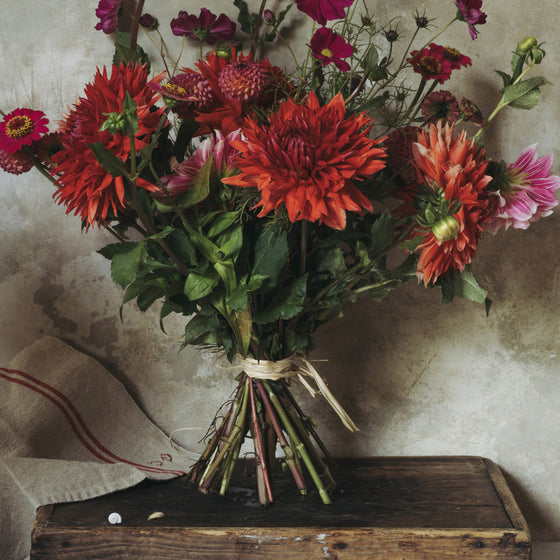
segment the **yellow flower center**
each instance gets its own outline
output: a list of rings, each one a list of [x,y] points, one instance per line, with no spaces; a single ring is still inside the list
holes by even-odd
[[[439,73],[441,70],[441,64],[435,57],[425,56],[420,59],[419,64],[426,72],[427,74],[432,75]]]
[[[173,95],[179,96],[181,97],[186,96],[187,92],[186,89],[179,85],[175,84],[168,83],[164,85],[165,90],[172,94]]]
[[[331,50],[327,48],[325,48],[321,50],[321,55],[325,56],[327,58],[333,58],[333,54]]]
[[[31,118],[25,115],[19,115],[11,118],[6,124],[5,133],[12,138],[22,138],[29,134],[33,129],[33,122]]]

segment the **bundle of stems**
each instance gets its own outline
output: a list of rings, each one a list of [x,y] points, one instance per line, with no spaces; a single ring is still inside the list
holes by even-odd
[[[273,503],[273,483],[276,464],[283,461],[293,478],[298,492],[303,495],[307,494],[310,478],[325,505],[332,503],[329,493],[336,486],[328,467],[332,462],[310,419],[304,415],[291,393],[286,380],[272,381],[252,378],[242,373],[231,404],[220,425],[215,430],[200,458],[189,474],[189,480],[203,493],[216,492],[222,495],[226,494],[245,438],[250,437],[253,443],[256,465],[256,474],[259,502],[262,506]],[[283,454],[277,459],[276,451],[279,446]]]

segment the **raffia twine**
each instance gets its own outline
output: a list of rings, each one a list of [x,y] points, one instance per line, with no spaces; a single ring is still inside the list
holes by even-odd
[[[240,357],[240,364],[248,377],[256,379],[278,381],[276,380],[297,378],[313,397],[318,393],[322,395],[337,414],[346,428],[353,432],[360,430],[334,396],[329,389],[325,381],[305,356],[300,353],[296,353],[289,357],[278,361],[258,360],[248,357],[246,358]],[[312,379],[318,389],[313,388],[307,379]]]

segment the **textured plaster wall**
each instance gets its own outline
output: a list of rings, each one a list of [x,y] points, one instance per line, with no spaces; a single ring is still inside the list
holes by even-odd
[[[335,393],[364,431],[350,437],[327,407],[301,393],[301,400],[320,423],[321,432],[336,456],[391,455],[472,454],[491,458],[504,468],[537,540],[560,540],[560,321],[557,310],[560,293],[559,215],[555,215],[525,232],[515,231],[482,240],[475,271],[495,302],[488,319],[480,306],[461,301],[441,307],[438,294],[412,283],[380,304],[363,300],[319,332],[313,358],[329,360],[318,365]],[[19,178],[0,172],[0,364],[6,364],[18,351],[42,335],[55,335],[96,357],[122,380],[152,419],[164,429],[205,428],[217,408],[233,389],[232,375],[216,357],[188,349],[177,354],[183,321],[172,317],[166,321],[167,335],[158,330],[157,310],[142,314],[131,305],[125,306],[123,323],[119,318],[120,290],[110,281],[108,263],[95,251],[111,239],[102,231],[81,234],[79,221],[51,202],[52,188],[37,172]],[[2,19],[0,43],[0,106],[5,112],[20,105],[44,110],[52,121],[74,101],[98,66],[110,61],[112,42],[94,29],[97,0],[0,0]],[[560,45],[554,16],[556,4],[551,0],[496,0],[484,3],[489,19],[477,41],[471,41],[465,26],[457,26],[438,40],[472,56],[474,67],[460,71],[446,87],[476,100],[487,113],[498,99],[499,80],[491,70],[507,68],[514,43],[530,33],[545,42],[548,55],[541,69],[552,82],[560,83]],[[553,152],[559,162],[560,88],[547,87],[537,111],[503,111],[486,143],[490,154],[512,162],[526,145],[539,141],[539,153]],[[402,15],[409,19],[398,28],[405,33],[415,8],[444,23],[455,14],[452,0],[378,2],[367,0],[375,15]],[[195,11],[193,2],[147,0],[146,7],[166,24],[181,8]],[[176,438],[195,451],[200,431],[184,429]],[[308,39],[296,10],[292,32]],[[218,13],[230,7],[223,2],[209,1],[203,3]],[[182,62],[189,64],[197,54],[188,49]],[[179,41],[169,40],[170,51],[179,52]]]

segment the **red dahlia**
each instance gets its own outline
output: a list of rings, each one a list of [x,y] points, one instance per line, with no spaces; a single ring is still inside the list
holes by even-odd
[[[126,206],[124,181],[122,177],[112,177],[97,160],[93,152],[88,145],[99,142],[126,164],[131,152],[130,139],[121,132],[99,131],[110,113],[122,113],[124,100],[127,92],[137,105],[138,123],[139,130],[135,137],[135,148],[139,150],[148,143],[159,122],[164,109],[154,109],[155,103],[159,98],[147,81],[148,72],[145,66],[122,65],[113,66],[110,77],[105,69],[97,72],[92,82],[86,86],[84,94],[60,125],[61,141],[64,148],[51,157],[57,165],[54,171],[59,187],[55,195],[59,202],[67,206],[67,211],[79,215],[88,226],[106,222],[110,210],[115,215],[125,211]],[[146,181],[138,180],[138,186],[147,190],[154,190],[158,188]]]
[[[454,214],[437,217],[431,229],[425,229],[414,233],[425,238],[417,249],[421,251],[417,267],[417,276],[426,285],[454,272],[462,272],[476,255],[478,239],[488,218],[486,210],[488,202],[483,195],[486,186],[492,178],[485,174],[487,163],[484,153],[473,140],[468,140],[464,130],[455,139],[453,125],[430,124],[429,131],[423,130],[419,133],[418,140],[413,146],[413,162],[416,168],[419,184],[423,185],[428,193],[433,193],[435,201],[443,195],[450,208],[460,206]]]
[[[363,113],[346,117],[344,101],[340,93],[326,105],[321,107],[315,93],[310,93],[306,104],[298,104],[289,98],[281,104],[277,114],[271,114],[268,124],[262,125],[248,118],[243,133],[247,139],[231,142],[232,146],[241,152],[235,163],[241,174],[224,179],[224,183],[244,187],[258,187],[262,198],[257,206],[263,208],[258,216],[264,216],[285,204],[290,221],[303,220],[322,223],[335,229],[344,229],[346,225],[346,211],[373,210],[371,202],[355,185],[354,181],[369,176],[384,167],[384,149],[377,147],[378,142],[368,137],[372,120]]]

